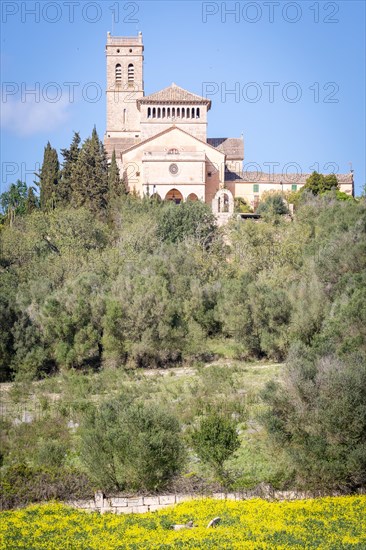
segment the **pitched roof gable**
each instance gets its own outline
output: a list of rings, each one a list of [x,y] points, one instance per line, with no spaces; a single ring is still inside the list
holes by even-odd
[[[205,104],[210,109],[211,105],[211,101],[206,98],[200,96],[192,93],[178,86],[174,82],[171,85],[159,91],[146,96],[142,98],[137,100],[137,104],[156,103],[176,103]]]
[[[225,154],[228,160],[244,160],[244,143],[242,138],[208,138],[207,143]]]
[[[159,133],[152,136],[134,145],[122,152],[122,155],[151,141],[173,130],[177,130],[189,136],[189,137],[202,144],[209,147],[217,152],[218,152],[222,154],[225,154],[213,147],[209,144],[199,139],[188,132],[187,132],[181,128],[175,125],[173,125]]]

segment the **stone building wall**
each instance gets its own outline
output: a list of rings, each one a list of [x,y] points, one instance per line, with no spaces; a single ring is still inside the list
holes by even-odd
[[[141,196],[146,193],[146,186],[149,185],[150,195],[155,184],[155,191],[163,198],[170,189],[178,189],[184,197],[194,192],[198,198],[210,203],[214,194],[224,180],[224,154],[205,143],[199,141],[176,126],[153,138],[150,142],[142,143],[123,153],[119,162],[120,170],[130,190],[135,189]],[[170,164],[176,164],[179,171],[173,175],[169,170]],[[205,193],[205,184],[209,181],[210,194]],[[171,149],[178,150],[177,154],[170,154]],[[158,190],[158,186],[165,188]]]
[[[263,193],[268,192],[281,192],[285,193],[299,190],[306,184],[304,182],[293,184],[290,182],[285,182],[282,184],[278,182],[264,182],[253,179],[253,182],[228,182],[227,186],[233,193],[235,197],[240,197],[244,199],[246,203],[254,208],[257,206],[262,197]],[[353,193],[353,182],[347,183],[340,182],[340,191],[344,192],[351,196]],[[296,184],[296,188],[292,187]]]
[[[106,136],[112,138],[116,137],[133,138],[140,134],[140,112],[137,106],[136,101],[144,96],[143,68],[143,49],[142,35],[135,37],[115,37],[107,36],[106,54],[107,70],[107,79],[106,102],[107,111],[106,132]],[[121,65],[121,81],[116,81],[116,66]],[[133,64],[133,81],[129,81],[128,70],[128,65]]]
[[[203,121],[197,122],[192,123],[187,121],[183,122],[176,119],[173,121],[166,120],[150,122],[152,121],[141,122],[141,139],[144,140],[156,135],[165,130],[169,128],[173,125],[180,128],[191,135],[204,142],[206,141],[207,123]]]

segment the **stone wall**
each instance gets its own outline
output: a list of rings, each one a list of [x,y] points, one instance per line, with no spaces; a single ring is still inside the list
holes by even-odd
[[[261,497],[270,500],[295,500],[299,499],[310,498],[311,495],[303,492],[285,491],[275,491],[269,486],[263,485],[253,491],[230,493],[215,493],[208,495],[186,494],[174,494],[154,496],[144,496],[132,497],[118,496],[108,497],[99,492],[95,493],[94,500],[87,500],[69,501],[64,504],[87,511],[97,511],[101,513],[127,514],[130,513],[145,513],[160,510],[178,503],[195,499],[212,498],[222,500],[244,500]]]

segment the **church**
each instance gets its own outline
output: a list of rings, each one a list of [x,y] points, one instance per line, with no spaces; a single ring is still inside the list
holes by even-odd
[[[263,192],[274,190],[284,192],[298,190],[304,185],[309,174],[267,174],[263,172],[243,172],[244,150],[243,137],[229,137],[207,138],[208,114],[211,107],[211,100],[190,92],[174,83],[164,89],[148,95],[144,93],[143,67],[144,51],[142,32],[134,37],[115,37],[108,33],[106,48],[107,82],[106,98],[107,116],[104,144],[110,160],[114,149],[121,175],[129,191],[133,191],[142,196],[147,195],[176,202],[201,200],[211,205],[214,213],[232,214],[234,206],[234,198],[239,197],[255,210]],[[336,175],[342,191],[353,196],[353,174]]]

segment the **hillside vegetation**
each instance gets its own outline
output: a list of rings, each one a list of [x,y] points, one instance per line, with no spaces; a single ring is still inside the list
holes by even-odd
[[[10,506],[44,498],[90,495],[96,487],[107,490],[154,491],[191,478],[237,487],[268,481],[277,486],[304,486],[317,490],[356,491],[366,484],[366,330],[366,275],[366,201],[341,201],[331,192],[321,196],[303,194],[293,222],[269,210],[259,223],[234,221],[223,230],[216,227],[210,209],[202,203],[167,204],[128,195],[113,196],[102,216],[88,204],[85,193],[74,208],[55,205],[41,209],[36,204],[5,219],[1,227],[0,332],[0,358],[2,378],[6,397],[3,412],[2,476],[3,506]],[[34,402],[41,413],[15,421],[19,404],[27,412]],[[155,376],[150,369],[171,369],[184,369],[184,376]]]

